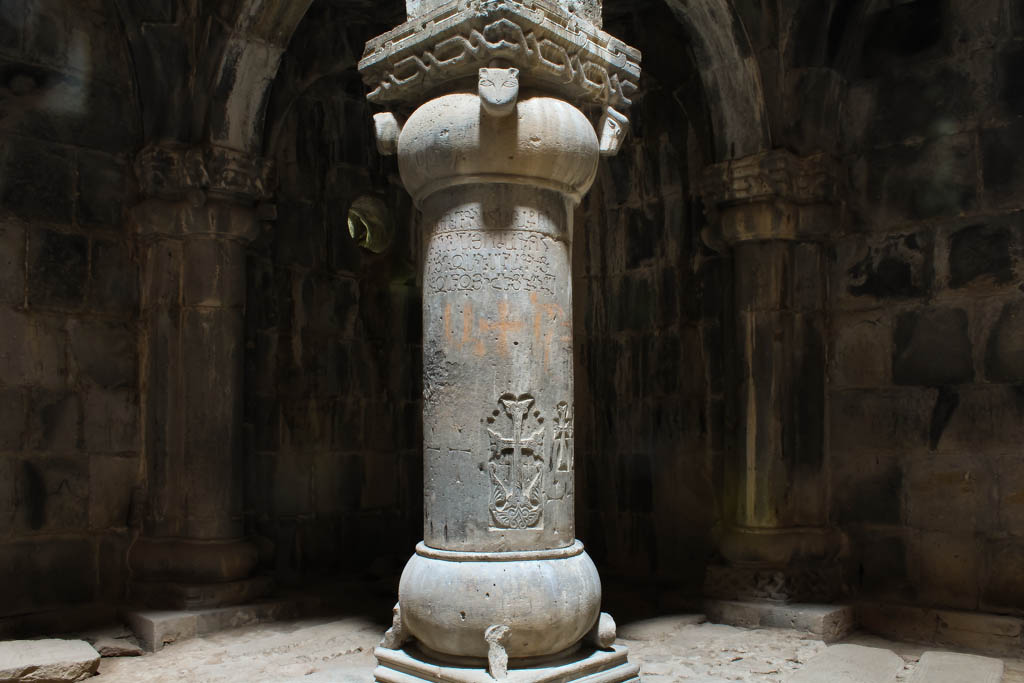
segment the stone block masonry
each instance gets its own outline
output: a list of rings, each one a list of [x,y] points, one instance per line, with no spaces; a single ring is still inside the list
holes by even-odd
[[[924,3],[910,3],[899,9],[880,10],[869,25],[864,78],[851,81],[844,124],[848,134],[840,152],[850,167],[852,221],[835,239],[830,261],[829,419],[833,515],[851,535],[851,588],[879,599],[961,609],[1023,610],[1021,582],[1000,569],[1017,554],[1020,533],[1016,501],[1021,491],[1014,461],[1019,449],[1023,411],[1018,367],[1024,348],[1017,332],[1024,268],[1024,225],[1020,220],[1022,168],[1010,151],[1022,136],[1011,68],[1019,54],[1019,30],[1003,19],[1009,4],[980,3],[967,15],[952,7],[962,39],[985,44],[970,67],[965,41],[951,41],[938,15],[927,19]],[[884,38],[899,21],[912,21],[921,40],[896,56]]]
[[[122,562],[128,544],[132,491],[139,485],[140,466],[137,328],[139,268],[122,215],[136,191],[129,160],[140,135],[130,61],[115,15],[96,3],[16,4],[21,15],[1,21],[0,63],[7,92],[0,144],[0,617],[124,598]],[[68,31],[69,26],[90,32],[88,56],[83,51],[85,34]]]

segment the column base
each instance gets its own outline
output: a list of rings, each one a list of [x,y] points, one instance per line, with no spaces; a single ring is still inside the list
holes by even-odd
[[[489,646],[484,633],[493,626],[503,625],[511,629],[504,645],[510,659],[558,655],[582,640],[599,619],[601,596],[600,580],[596,567],[577,540],[572,546],[547,550],[512,552],[478,552],[437,550],[420,543],[404,569],[399,588],[399,602],[402,622],[409,635],[431,651],[450,657],[487,658]]]
[[[510,668],[504,681],[508,683],[640,683],[639,666],[628,662],[628,648],[614,644],[609,650],[597,650],[585,648],[563,658],[550,660],[543,664],[519,668]],[[486,668],[472,668],[450,665],[431,659],[413,646],[409,646],[402,649],[396,650],[379,647],[375,650],[378,665],[374,672],[374,683],[414,683],[418,681],[429,681],[433,683],[495,683]]]
[[[704,592],[706,597],[725,600],[824,603],[833,602],[842,596],[842,569],[838,562],[812,566],[774,566],[761,564],[741,565],[708,565],[705,575]]]
[[[273,578],[260,576],[241,580],[217,583],[188,583],[169,581],[134,581],[130,587],[130,596],[132,601],[149,606],[170,609],[192,610],[236,605],[253,601],[270,593],[273,587]]]

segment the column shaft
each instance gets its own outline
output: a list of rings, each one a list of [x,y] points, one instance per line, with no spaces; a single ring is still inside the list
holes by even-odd
[[[137,172],[149,198],[132,211],[143,259],[142,298],[142,403],[147,484],[141,537],[134,543],[128,560],[133,572],[133,599],[161,607],[193,608],[240,602],[259,596],[269,588],[268,578],[250,578],[259,558],[255,545],[245,540],[242,514],[244,321],[246,286],[246,244],[257,234],[258,220],[253,204],[262,191],[258,162],[228,150],[147,148],[137,160]]]
[[[423,206],[427,234],[424,270],[424,371],[425,543],[437,549],[486,551],[547,549],[570,546],[574,541],[572,422],[573,383],[570,260],[571,211],[564,195],[519,185],[468,185],[431,196]]]
[[[808,601],[834,599],[842,585],[837,557],[842,548],[842,534],[829,526],[829,498],[826,450],[826,288],[824,240],[841,216],[834,201],[835,184],[828,158],[821,156],[801,159],[779,150],[710,168],[705,179],[705,191],[726,241],[733,246],[738,384],[734,398],[737,418],[736,449],[725,468],[724,516],[718,547],[724,563],[709,566],[704,590],[715,598]]]

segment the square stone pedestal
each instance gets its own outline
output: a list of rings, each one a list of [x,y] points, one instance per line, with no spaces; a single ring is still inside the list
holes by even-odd
[[[194,584],[175,582],[158,582],[136,581],[131,584],[131,598],[133,602],[149,605],[160,605],[169,609],[190,610],[220,607],[248,603],[267,595],[272,590],[274,583],[272,578],[264,576],[257,576],[242,580],[218,583]]]
[[[609,651],[585,649],[572,656],[540,666],[509,670],[505,683],[640,683],[639,666],[627,662],[628,648],[614,644]],[[378,665],[374,672],[374,683],[415,683],[419,681],[429,681],[433,683],[496,683],[484,668],[472,668],[436,663],[426,658],[413,647],[394,650],[378,647],[375,651]]]

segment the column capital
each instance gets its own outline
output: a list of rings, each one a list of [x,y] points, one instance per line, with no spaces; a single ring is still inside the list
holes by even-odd
[[[371,91],[367,99],[382,106],[415,106],[433,96],[472,86],[479,69],[494,66],[519,68],[524,88],[535,88],[557,96],[583,108],[609,108],[623,116],[632,102],[630,98],[639,86],[641,52],[599,29],[586,18],[600,12],[600,3],[590,2],[589,11],[573,13],[552,0],[454,0],[444,3],[428,3],[430,9],[369,42],[358,67]]]
[[[273,164],[267,159],[217,145],[183,146],[159,144],[146,146],[135,158],[134,169],[144,197],[173,200],[183,198],[197,191],[225,198],[241,204],[254,204],[269,197],[273,183]]]
[[[745,241],[766,240],[821,240],[838,228],[843,212],[840,169],[837,160],[824,153],[801,157],[781,148],[713,165],[705,169],[699,188],[708,212],[721,222],[724,239],[731,244]]]

